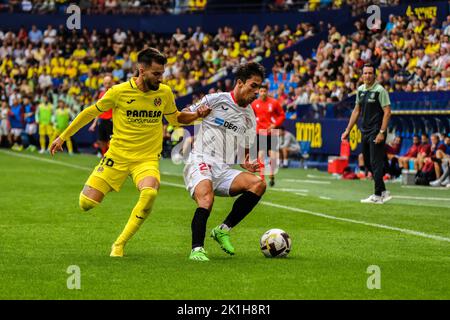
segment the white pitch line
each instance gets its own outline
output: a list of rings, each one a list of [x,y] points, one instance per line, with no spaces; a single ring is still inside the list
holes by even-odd
[[[297,208],[264,201],[260,201],[261,204],[286,210],[303,213],[311,215],[328,219],[340,221],[374,227],[398,232],[430,239],[441,241],[450,242],[450,238],[434,235],[428,234],[421,232],[408,229],[404,229],[390,226],[351,219],[339,217]],[[2,153],[13,156],[25,158],[30,158],[38,161],[47,162],[54,164],[65,166],[77,169],[86,170],[92,170],[89,168],[68,164],[60,161],[44,159],[39,157],[32,156],[14,153],[0,150]],[[174,183],[168,182],[164,182],[161,184],[181,188],[185,188],[185,186],[181,184]]]
[[[321,196],[318,198],[325,200],[331,200],[331,198],[329,197]]]
[[[283,188],[275,188],[273,189],[269,189],[272,191],[289,192],[293,192],[296,193],[294,192],[306,193],[310,191],[307,189],[299,189]]]
[[[331,184],[331,182],[329,181],[321,181],[313,180],[295,179],[282,179],[282,181],[295,182],[305,183],[316,184]]]
[[[31,155],[16,153],[16,152],[0,150],[0,152],[4,153],[4,154],[22,158],[31,159],[49,163],[53,164],[57,164],[68,167],[84,170],[93,170],[93,168],[89,168],[64,162],[52,159],[49,159]]]
[[[396,231],[407,234],[436,240],[450,242],[450,238],[435,235],[427,234],[422,232],[390,226],[351,219],[339,217],[311,211],[287,206],[264,201],[261,201],[261,204],[282,209],[303,213],[324,218],[334,220],[364,225],[394,231]]]
[[[181,177],[183,176],[182,174],[174,173],[166,171],[161,171],[161,174],[164,175],[168,175]]]
[[[420,200],[424,200],[441,201],[450,201],[450,196],[449,198],[431,197],[424,197],[406,196],[400,196],[394,195],[391,197],[398,199],[407,199]]]
[[[162,181],[161,183],[162,185],[166,185],[170,186],[177,187],[181,188],[186,189],[185,185],[174,183]]]
[[[308,178],[317,179],[335,180],[335,178],[333,177],[325,176],[321,176],[317,175],[307,174],[307,176]]]
[[[446,187],[439,187],[421,186],[415,186],[405,185],[407,186],[402,185],[401,188],[417,189],[424,190],[445,190],[449,191],[450,189]]]

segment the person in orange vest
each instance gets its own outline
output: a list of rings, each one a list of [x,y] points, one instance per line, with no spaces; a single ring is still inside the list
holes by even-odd
[[[259,98],[252,102],[252,107],[256,117],[257,127],[258,158],[260,163],[260,175],[264,180],[264,159],[267,154],[270,158],[269,185],[274,186],[275,182],[274,173],[277,166],[277,162],[279,148],[277,136],[273,130],[281,126],[285,119],[285,113],[278,100],[268,95],[268,85],[265,84],[260,87],[259,94]],[[272,139],[276,139],[276,141],[272,141]]]
[[[109,146],[109,142],[113,133],[112,114],[112,108],[96,117],[89,129],[90,132],[96,131],[94,130],[98,123],[98,137],[97,141],[98,147],[98,156],[100,157],[104,155],[108,150]],[[103,82],[103,88],[99,95],[99,99],[101,99],[108,89],[113,86],[113,79],[111,75],[105,75]]]

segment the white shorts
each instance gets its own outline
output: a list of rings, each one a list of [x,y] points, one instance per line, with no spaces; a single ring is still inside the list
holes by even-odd
[[[35,123],[27,123],[26,126],[25,131],[27,135],[33,135],[37,133],[37,124]]]
[[[12,128],[11,130],[11,134],[15,137],[20,137],[23,131],[23,129],[21,128]]]
[[[233,181],[242,171],[232,168],[226,164],[221,164],[207,163],[203,161],[193,161],[186,164],[184,170],[184,179],[186,187],[192,197],[193,197],[196,186],[202,181],[207,179],[212,181],[214,194],[218,196],[230,196],[230,189]]]

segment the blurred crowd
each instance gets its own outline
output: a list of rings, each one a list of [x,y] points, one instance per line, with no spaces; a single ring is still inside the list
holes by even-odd
[[[368,29],[364,20],[355,22],[356,31],[348,36],[340,34],[334,27],[330,26],[328,41],[322,41],[314,51],[311,57],[303,57],[297,53],[278,55],[269,77],[271,93],[277,97],[287,111],[295,109],[297,105],[319,103],[323,104],[337,102],[354,93],[359,85],[362,67],[366,62],[372,62],[377,68],[377,79],[389,92],[398,91],[412,92],[450,90],[450,47],[449,43],[450,29],[450,16],[441,24],[437,23],[435,19],[420,19],[415,16],[408,17],[396,16],[390,16],[389,21],[379,29]]]
[[[50,25],[43,31],[33,25],[29,30],[22,28],[17,33],[0,31],[0,74],[4,80],[0,85],[0,97],[4,98],[10,96],[14,89],[29,95],[41,95],[50,91],[69,96],[69,105],[77,110],[82,105],[91,103],[105,73],[111,73],[116,82],[124,81],[132,75],[138,52],[146,47],[156,47],[166,54],[168,62],[164,78],[166,83],[171,86],[177,96],[185,95],[200,87],[213,82],[224,75],[241,62],[249,60],[259,61],[278,52],[300,40],[315,35],[315,28],[310,23],[299,23],[294,31],[285,26],[266,26],[262,31],[255,25],[250,31],[237,33],[230,27],[219,28],[216,34],[204,33],[200,27],[190,28],[184,32],[177,28],[175,34],[166,36],[120,29],[99,31],[95,30],[69,31],[61,25],[57,28]]]
[[[61,25],[57,28],[50,25],[43,31],[34,25],[28,30],[22,27],[18,32],[4,31],[0,30],[0,75],[3,79],[0,83],[0,98],[5,110],[2,123],[8,123],[3,133],[3,143],[21,146],[19,130],[13,130],[13,124],[26,131],[27,124],[25,106],[35,110],[47,98],[50,102],[54,112],[61,100],[72,114],[76,114],[97,100],[102,89],[104,76],[110,74],[116,83],[123,81],[134,75],[137,52],[148,47],[156,47],[166,54],[168,58],[164,80],[173,90],[176,96],[182,96],[216,80],[229,72],[235,66],[244,61],[253,60],[259,61],[285,49],[302,39],[313,36],[316,32],[315,27],[307,23],[300,23],[293,31],[286,26],[266,26],[262,31],[256,25],[249,31],[236,32],[230,27],[219,28],[216,34],[204,33],[200,27],[190,28],[183,33],[178,27],[175,33],[167,36],[148,33],[105,29],[102,33],[95,30],[70,31]],[[223,83],[223,90],[229,90],[232,84],[229,79]]]
[[[64,13],[67,7],[71,4],[75,4],[79,6],[82,14],[149,14],[153,15],[166,14],[172,9],[174,2],[173,0],[92,0],[80,0],[76,1],[62,0],[37,0],[33,1],[25,0],[5,0],[0,2],[0,10],[8,12],[17,12],[37,14]]]
[[[208,4],[208,0],[91,0],[70,0],[37,0],[33,1],[27,0],[0,0],[0,11],[11,12],[20,12],[37,14],[58,13],[63,13],[69,4],[75,4],[79,6],[83,14],[148,14],[152,15],[169,14],[174,14],[186,12],[193,12],[204,9]],[[345,5],[350,7],[351,11],[354,16],[364,13],[367,7],[372,4],[383,5],[396,5],[400,3],[400,0],[305,0],[261,0],[259,4],[255,2],[248,4],[244,2],[240,5],[248,11],[314,11],[322,9],[340,9]],[[217,2],[213,2],[210,6],[217,9]]]

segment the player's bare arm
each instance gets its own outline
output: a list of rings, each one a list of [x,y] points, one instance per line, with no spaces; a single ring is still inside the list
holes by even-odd
[[[210,114],[211,110],[208,106],[204,105],[201,105],[195,112],[191,112],[188,108],[184,108],[178,115],[177,117],[177,121],[182,124],[189,124],[195,121],[200,118],[204,118]]]

